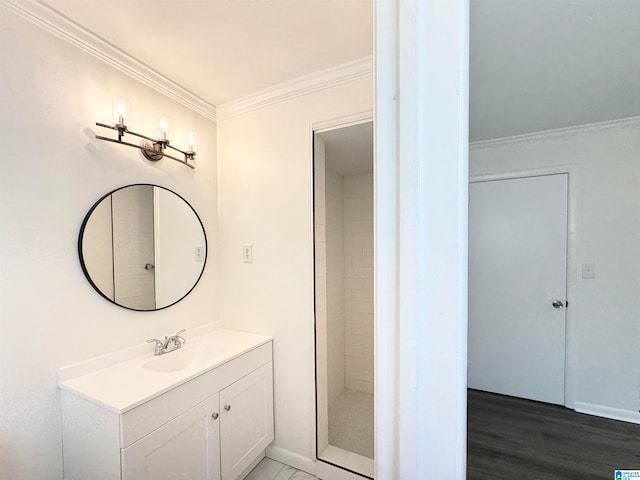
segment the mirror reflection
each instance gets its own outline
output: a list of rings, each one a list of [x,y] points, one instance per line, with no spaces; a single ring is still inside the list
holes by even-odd
[[[373,123],[367,123],[316,133],[314,139],[314,184],[316,332],[317,424],[317,456],[321,460],[368,477],[373,477],[374,438],[374,395],[373,262]]]
[[[79,239],[79,253],[83,271],[94,288],[105,298],[118,305],[132,310],[149,311],[165,308],[179,301],[191,291],[201,276],[206,262],[206,237],[202,223],[193,208],[180,196],[166,188],[147,184],[138,184],[123,187],[107,194],[96,203],[85,217]]]

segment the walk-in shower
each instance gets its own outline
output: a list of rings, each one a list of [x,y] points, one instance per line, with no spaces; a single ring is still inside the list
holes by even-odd
[[[374,427],[374,412],[373,243],[373,124],[369,122],[341,128],[314,133],[314,220],[315,242],[315,282],[317,455],[319,460],[368,477],[373,477]]]

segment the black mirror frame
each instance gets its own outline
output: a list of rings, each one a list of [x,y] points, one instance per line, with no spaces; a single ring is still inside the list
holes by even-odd
[[[86,278],[97,293],[105,299],[117,306],[128,310],[140,312],[153,312],[165,309],[174,305],[181,301],[190,294],[199,282],[205,270],[208,256],[208,249],[209,247],[205,228],[199,216],[191,204],[182,196],[168,188],[159,185],[144,183],[137,183],[123,186],[109,192],[98,199],[90,209],[83,219],[78,238],[78,252],[81,268]],[[91,215],[98,206],[105,198],[122,189],[135,186],[146,186],[157,187],[167,191],[175,195],[185,202],[194,214],[200,225],[204,236],[205,252],[202,268],[198,277],[191,288],[181,297],[171,304],[151,310],[144,310],[128,307],[120,304],[110,298],[100,290],[91,278],[85,264],[83,253],[82,243],[86,226]]]

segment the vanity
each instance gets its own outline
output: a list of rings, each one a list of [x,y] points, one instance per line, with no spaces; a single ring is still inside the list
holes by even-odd
[[[272,339],[266,336],[221,329],[190,338],[184,347],[165,355],[154,356],[148,344],[59,369],[62,406],[64,465],[64,479],[121,480],[237,480],[247,474],[263,457],[265,448],[274,440],[273,398]]]

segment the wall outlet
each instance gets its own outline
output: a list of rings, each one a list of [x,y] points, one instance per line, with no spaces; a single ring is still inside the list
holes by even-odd
[[[252,245],[250,244],[246,244],[242,246],[242,258],[244,263],[252,263],[253,259],[252,250]]]
[[[194,258],[196,262],[200,262],[204,261],[204,246],[202,245],[195,245],[194,248]]]

